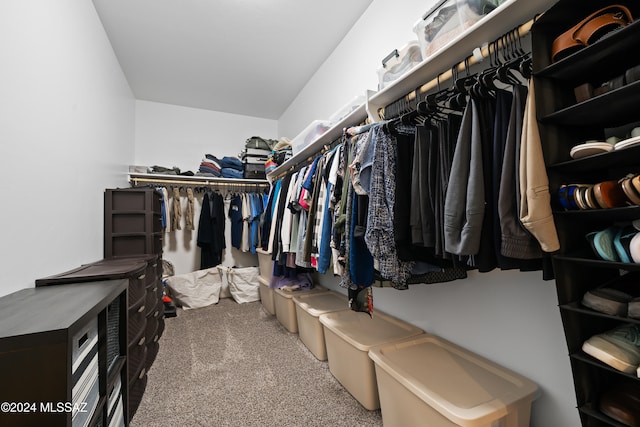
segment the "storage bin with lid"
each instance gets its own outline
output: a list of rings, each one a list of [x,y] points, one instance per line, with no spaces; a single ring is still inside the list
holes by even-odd
[[[267,281],[271,280],[272,275],[273,271],[273,262],[271,253],[268,252],[262,249],[258,248],[256,250],[258,257],[260,276],[267,280]]]
[[[323,361],[327,360],[327,355],[323,329],[322,325],[319,320],[320,315],[332,312],[349,309],[347,296],[331,291],[322,293],[296,296],[292,299],[296,305],[296,316],[298,327],[299,338],[317,359]]]
[[[318,139],[330,128],[330,122],[326,120],[314,120],[300,133],[292,139],[291,143],[293,156],[295,155]]]
[[[316,286],[310,289],[304,290],[289,291],[281,289],[273,289],[275,313],[277,319],[290,333],[298,333],[298,325],[296,315],[296,306],[293,300],[294,297],[300,295],[309,295],[329,291],[325,288]]]
[[[371,317],[367,313],[346,310],[321,315],[319,319],[323,326],[329,367],[331,373],[362,406],[369,410],[377,410],[380,405],[373,361],[369,358],[368,353],[371,348],[380,345],[423,334],[422,330],[415,326],[379,311],[375,311]]]
[[[378,69],[378,90],[382,90],[393,82],[401,77],[422,61],[422,57],[421,48],[419,44],[416,40],[412,40],[404,45],[400,50],[396,49],[390,53],[387,57],[382,60],[382,67]]]
[[[259,285],[259,292],[261,303],[266,312],[271,315],[275,315],[274,291],[269,285],[271,281],[261,276],[258,277]]]
[[[466,30],[496,8],[499,3],[504,2],[499,0],[442,0],[424,14],[422,18],[414,25],[413,29],[417,36],[421,49],[422,58],[425,59],[434,54],[456,39]]]
[[[374,361],[384,426],[427,425],[431,427],[522,427],[529,426],[531,405],[538,386],[530,380],[497,364],[434,335],[425,334],[375,347],[369,351],[369,357]]]

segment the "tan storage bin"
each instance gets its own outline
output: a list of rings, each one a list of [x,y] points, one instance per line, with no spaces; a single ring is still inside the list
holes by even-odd
[[[259,292],[262,305],[266,312],[271,315],[275,315],[274,290],[269,287],[270,280],[263,277],[259,275],[258,280],[260,285],[259,288]]]
[[[346,310],[321,315],[319,319],[323,326],[329,367],[331,373],[345,388],[354,397],[368,410],[375,410],[380,408],[374,363],[369,357],[368,352],[373,347],[397,341],[424,333],[422,330],[410,324],[378,311],[374,312],[372,317],[365,313]]]
[[[260,272],[259,275],[268,281],[270,281],[272,276],[273,270],[273,261],[271,257],[271,253],[269,253],[263,250],[258,248],[256,251],[258,256],[259,268]]]
[[[453,426],[476,427],[529,427],[531,406],[538,386],[528,379],[458,346],[432,335],[423,335],[370,349],[369,356],[374,361],[382,412],[384,427],[398,426],[427,425],[431,427],[449,427]]]
[[[317,359],[323,361],[327,360],[327,355],[323,329],[322,325],[319,320],[320,315],[337,311],[349,309],[347,296],[336,292],[329,291],[324,293],[295,296],[293,300],[296,305],[296,316],[298,327],[299,338]]]
[[[287,291],[280,289],[274,289],[274,299],[275,313],[278,320],[290,333],[298,333],[298,325],[296,315],[296,306],[292,298],[299,295],[306,295],[315,294],[329,291],[325,288],[317,286],[309,290]]]

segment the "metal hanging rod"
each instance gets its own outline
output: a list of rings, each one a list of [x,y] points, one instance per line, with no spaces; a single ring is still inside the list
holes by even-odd
[[[140,184],[146,185],[151,184],[156,184],[190,186],[197,187],[201,186],[222,187],[268,187],[270,186],[269,182],[260,180],[244,180],[246,181],[223,178],[211,178],[195,177],[192,179],[186,179],[186,177],[181,177],[176,179],[168,178],[165,176],[157,178],[151,177],[143,177],[130,175],[129,180],[134,187]],[[241,181],[239,182],[232,182],[234,181]]]

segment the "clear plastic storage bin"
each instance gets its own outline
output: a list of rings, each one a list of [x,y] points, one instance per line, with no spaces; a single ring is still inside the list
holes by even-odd
[[[382,90],[393,82],[401,77],[417,65],[422,62],[422,58],[421,47],[417,41],[410,41],[399,50],[395,50],[382,61],[382,67],[378,69],[378,89]]]
[[[423,335],[376,347],[370,350],[369,357],[374,360],[384,426],[403,426],[426,425],[430,427],[529,427],[532,402],[538,386],[528,379],[458,346],[432,335]]]
[[[315,141],[330,128],[330,122],[325,120],[315,120],[309,124],[306,128],[291,141],[293,156]]]
[[[415,24],[413,29],[416,34],[421,48],[422,58],[425,59],[444,47],[487,14],[494,10],[500,2],[499,0],[446,0],[439,2],[431,9]]]

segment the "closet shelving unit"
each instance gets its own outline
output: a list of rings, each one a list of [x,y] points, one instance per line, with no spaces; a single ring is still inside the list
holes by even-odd
[[[557,0],[507,0],[488,15],[467,29],[437,52],[413,68],[402,77],[380,91],[375,93],[368,92],[365,103],[303,149],[281,165],[269,173],[267,178],[273,180],[320,151],[326,145],[334,141],[342,134],[343,128],[359,124],[368,118],[375,123],[382,120],[378,112],[385,107],[441,74],[471,55],[475,48],[482,48],[483,44],[491,42],[523,23],[533,19],[536,15],[543,12],[554,4]]]
[[[634,147],[574,160],[569,155],[571,147],[588,140],[604,139],[604,129],[622,126],[640,120],[637,108],[640,98],[640,83],[636,82],[579,103],[575,99],[574,88],[585,83],[599,84],[624,74],[625,70],[640,63],[640,59],[629,52],[637,52],[640,47],[640,22],[636,22],[581,50],[556,63],[551,63],[551,44],[556,37],[592,12],[610,4],[603,1],[561,0],[536,22],[532,30],[532,45],[538,119],[552,197],[562,184],[580,182],[593,184],[606,180],[619,179],[627,174],[640,172],[640,147]],[[617,223],[625,223],[640,218],[640,207],[634,206],[610,209],[565,211],[552,199],[555,220],[561,247],[553,259],[559,305],[572,371],[578,409],[583,427],[621,426],[597,408],[604,391],[625,382],[638,383],[640,379],[636,376],[618,371],[583,352],[582,343],[593,335],[604,332],[624,323],[640,323],[634,319],[603,314],[589,309],[581,304],[582,297],[587,292],[624,273],[639,274],[640,264],[609,262],[597,259],[585,236],[588,232],[600,230]],[[635,17],[640,16],[640,5],[623,1]]]

